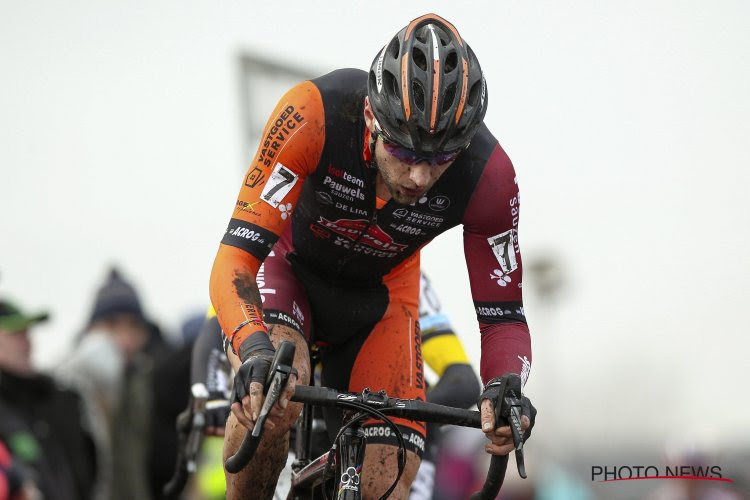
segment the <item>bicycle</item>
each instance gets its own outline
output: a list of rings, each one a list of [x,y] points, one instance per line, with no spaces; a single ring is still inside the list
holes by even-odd
[[[406,400],[388,397],[384,391],[373,392],[366,388],[361,394],[339,392],[330,388],[310,386],[297,386],[292,401],[304,403],[303,412],[297,423],[296,459],[292,468],[292,484],[288,500],[314,500],[318,499],[361,500],[360,475],[367,442],[361,421],[374,417],[383,421],[394,431],[399,443],[397,477],[380,499],[386,499],[395,488],[403,472],[406,459],[406,447],[400,431],[389,416],[442,424],[449,424],[477,428],[481,427],[479,411],[458,409],[417,400]],[[225,463],[226,471],[236,474],[251,460],[262,437],[263,427],[270,411],[282,392],[292,371],[295,346],[290,342],[283,342],[278,348],[266,381],[267,394],[256,424],[246,435],[239,449]],[[526,479],[521,424],[521,381],[517,375],[509,374],[503,377],[502,403],[495,411],[496,423],[510,423],[519,475]],[[349,410],[329,452],[313,460],[310,451],[313,406],[329,406]],[[507,456],[493,456],[483,488],[472,495],[471,500],[488,500],[496,498],[502,485],[508,462]]]

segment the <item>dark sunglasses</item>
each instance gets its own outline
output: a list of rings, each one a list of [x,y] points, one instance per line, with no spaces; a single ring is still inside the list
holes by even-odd
[[[441,153],[434,156],[422,156],[411,150],[403,147],[396,143],[389,140],[382,133],[377,135],[382,138],[384,147],[388,153],[406,164],[413,165],[423,162],[427,162],[431,166],[439,165],[454,161],[465,148],[449,152]]]

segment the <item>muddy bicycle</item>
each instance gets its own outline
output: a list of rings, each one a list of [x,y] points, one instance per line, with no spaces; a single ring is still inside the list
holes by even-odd
[[[385,500],[395,488],[403,472],[406,460],[406,445],[398,427],[391,421],[390,417],[477,428],[481,427],[479,411],[464,410],[421,401],[391,398],[383,391],[376,392],[366,389],[361,393],[340,392],[330,388],[311,386],[297,386],[292,401],[304,403],[303,411],[297,423],[295,446],[296,459],[292,467],[291,489],[287,498],[291,500],[361,500],[360,480],[367,442],[366,433],[362,426],[365,420],[373,418],[383,421],[397,437],[399,445],[397,470],[392,486],[380,497]],[[231,473],[239,472],[252,458],[262,437],[263,427],[271,409],[281,395],[291,374],[295,347],[292,342],[283,342],[277,351],[266,381],[267,394],[254,428],[247,433],[240,448],[225,463],[226,470]],[[504,377],[502,404],[495,410],[496,422],[511,424],[519,475],[525,478],[521,424],[521,382],[519,376],[510,374]],[[311,456],[312,410],[316,407],[334,407],[345,410],[344,422],[335,439],[330,451],[316,458]],[[502,485],[508,462],[508,455],[492,457],[484,487],[472,496],[473,500],[495,499]]]

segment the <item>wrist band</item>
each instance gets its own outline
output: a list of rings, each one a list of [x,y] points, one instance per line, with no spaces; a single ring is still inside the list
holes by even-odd
[[[265,354],[273,356],[275,350],[267,333],[263,331],[256,331],[241,341],[238,351],[238,356],[243,363],[253,354]]]
[[[237,326],[229,337],[229,343],[233,353],[238,354],[237,348],[235,345],[235,338],[236,336],[242,328],[249,324],[253,324],[260,329],[255,331],[261,330],[267,334],[268,330],[262,318],[263,318],[262,312],[258,306],[251,304],[240,304],[245,314],[246,320],[242,322]]]

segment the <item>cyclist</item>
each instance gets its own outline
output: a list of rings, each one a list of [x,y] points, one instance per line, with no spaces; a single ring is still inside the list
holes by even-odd
[[[403,398],[425,398],[421,337],[418,332],[419,249],[445,230],[463,223],[465,254],[475,308],[480,325],[482,352],[479,374],[486,383],[481,400],[482,426],[490,441],[487,452],[506,455],[513,447],[510,429],[506,426],[494,431],[493,405],[499,397],[493,379],[511,371],[526,379],[531,363],[530,339],[521,299],[521,262],[517,236],[518,193],[513,165],[483,122],[488,102],[485,81],[476,57],[452,24],[431,13],[414,20],[396,34],[376,56],[368,73],[346,68],[297,85],[281,98],[267,123],[259,149],[247,173],[231,219],[216,256],[210,282],[210,295],[226,340],[228,359],[236,373],[232,413],[226,425],[225,454],[233,453],[259,414],[263,399],[262,385],[276,345],[285,339],[298,343],[294,363],[298,373],[272,412],[264,438],[249,466],[238,474],[227,474],[227,497],[252,494],[254,498],[270,498],[286,457],[289,431],[302,407],[289,401],[296,383],[310,383],[306,341],[326,341],[327,345],[321,352],[323,385],[355,392],[371,386]],[[396,461],[395,438],[378,430],[382,424],[370,422],[365,425],[369,443],[360,482],[365,498],[379,495],[389,487]],[[408,445],[407,464],[393,498],[405,498],[419,467],[425,436],[424,424],[396,418]],[[339,428],[340,412],[325,412],[328,431]],[[260,288],[273,290],[262,303]],[[529,429],[532,420],[524,416],[523,429]],[[526,398],[525,414],[534,415]],[[264,276],[255,276],[264,262]]]
[[[454,407],[469,408],[475,403],[480,391],[479,382],[459,339],[455,334],[449,320],[442,312],[440,302],[426,275],[421,272],[419,300],[419,321],[422,340],[422,355],[425,362],[438,376],[438,380],[427,392],[427,401]],[[222,334],[214,309],[210,308],[192,351],[191,374],[191,384],[202,384],[210,395],[206,404],[206,435],[224,435],[224,426],[230,411],[229,391],[230,369],[222,350]],[[410,500],[431,498],[434,482],[434,464],[439,433],[436,425],[427,434],[423,459],[416,478],[411,489]],[[264,271],[261,265],[260,274]]]

